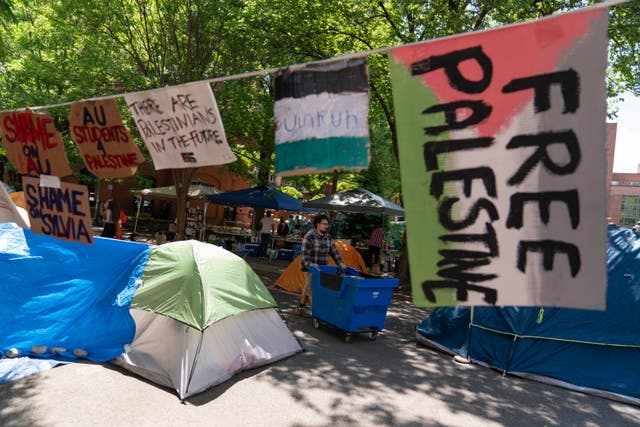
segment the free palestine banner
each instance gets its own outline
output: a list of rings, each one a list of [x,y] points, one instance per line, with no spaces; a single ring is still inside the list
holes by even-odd
[[[156,169],[183,168],[226,164],[235,161],[236,157],[227,143],[224,129],[210,84],[202,83],[176,86],[125,95],[125,100],[133,116],[139,131],[150,153]]]
[[[487,305],[556,306],[604,309],[606,292],[605,147],[607,31],[609,10],[603,8],[580,11],[513,26],[396,48],[389,52],[409,250],[413,300],[417,306]]]
[[[27,110],[0,112],[0,139],[10,161],[21,174],[34,175],[42,175],[66,176],[72,174],[66,155],[61,135],[57,132],[53,119],[50,114],[38,113]]]
[[[116,101],[111,99],[80,102],[76,102],[71,105],[69,116],[70,133],[77,145],[86,166],[89,171],[100,178],[121,178],[131,176],[135,174],[139,165],[144,162],[145,158],[133,141],[127,129],[124,127]]]
[[[369,105],[368,82],[368,72],[366,57],[321,64],[312,64],[296,70],[285,69],[276,74],[274,115],[276,126],[275,134],[276,172],[278,176],[288,176],[344,170],[359,171],[367,168],[369,163],[369,138],[368,115]]]

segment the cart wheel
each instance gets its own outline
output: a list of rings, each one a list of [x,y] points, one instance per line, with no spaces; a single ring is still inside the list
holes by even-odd
[[[373,331],[370,333],[370,337],[372,340],[376,340],[378,333],[378,331]]]
[[[351,334],[349,333],[347,333],[345,337],[345,342],[348,343],[351,341]]]
[[[318,329],[320,327],[320,323],[318,319],[317,318],[313,318],[313,324],[316,329]]]

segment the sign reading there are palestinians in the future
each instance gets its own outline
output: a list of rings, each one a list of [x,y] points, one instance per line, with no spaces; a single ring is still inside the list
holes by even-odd
[[[40,179],[24,176],[22,181],[28,215],[31,223],[31,231],[38,234],[54,237],[62,240],[73,241],[89,244],[93,244],[93,236],[90,209],[87,186],[62,182],[59,188],[40,186]]]
[[[42,174],[46,175],[65,176],[72,174],[66,155],[62,139],[55,127],[53,119],[49,114],[38,113],[28,110],[0,112],[0,139],[10,161],[16,168],[20,174],[33,175],[37,176]]]
[[[406,219],[413,300],[417,306],[488,305],[554,306],[604,309],[606,289],[605,171],[606,107],[605,80],[608,17],[606,8],[593,8],[513,26],[396,48],[390,52],[392,83]]]
[[[156,169],[184,168],[226,164],[236,160],[236,156],[231,150],[227,142],[224,129],[211,87],[207,82],[181,85],[126,95],[125,100],[135,120],[138,129],[150,153]]]
[[[139,165],[144,162],[145,158],[133,141],[127,129],[124,127],[116,101],[111,99],[72,103],[68,118],[69,118],[70,133],[77,145],[86,166],[89,171],[100,178],[121,178],[131,176],[135,174]]]
[[[277,74],[275,82],[275,134],[276,172],[278,176],[286,176],[330,172],[334,170],[360,171],[368,167],[370,158],[368,116],[369,105],[368,82],[368,72],[366,58],[359,58],[346,61],[337,61],[326,64],[311,64],[296,70],[284,69]]]

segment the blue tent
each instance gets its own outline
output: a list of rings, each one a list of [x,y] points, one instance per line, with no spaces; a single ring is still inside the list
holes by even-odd
[[[241,190],[227,192],[208,196],[209,202],[220,204],[238,206],[247,206],[257,208],[264,208],[276,210],[283,210],[298,211],[302,210],[302,202],[294,198],[271,187],[260,186],[250,188]]]
[[[0,356],[10,354],[18,350],[20,356],[76,358],[80,357],[95,361],[107,361],[119,356],[124,351],[124,345],[132,342],[135,332],[135,324],[129,312],[130,301],[136,289],[136,282],[141,277],[151,249],[150,245],[95,237],[93,246],[75,242],[68,242],[36,234],[10,223],[0,223],[0,320]]]
[[[640,239],[629,229],[618,227],[609,227],[607,311],[595,311],[546,307],[476,307],[437,308],[417,329],[416,336],[421,342],[495,368],[507,373],[529,377],[569,388],[640,404]]]

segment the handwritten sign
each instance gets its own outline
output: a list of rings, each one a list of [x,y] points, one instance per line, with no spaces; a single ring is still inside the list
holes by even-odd
[[[54,122],[50,114],[35,113],[27,109],[22,111],[0,112],[0,140],[9,160],[21,174],[34,175],[46,174],[47,175],[66,176],[72,173],[67,160],[61,136],[55,128]]]
[[[108,99],[73,103],[68,116],[71,136],[77,145],[87,169],[100,178],[119,178],[131,176],[135,174],[139,165],[145,161],[143,154],[133,141],[128,131],[123,125],[119,109],[115,100]]]
[[[89,244],[93,244],[93,234],[91,226],[91,216],[88,195],[88,190],[86,186],[62,182],[60,188],[40,187],[38,179],[25,176],[23,180],[23,186],[29,218],[31,223],[31,230],[35,233],[54,237],[62,240],[73,241]]]
[[[13,201],[7,192],[3,185],[0,185],[0,223],[9,223],[9,222],[17,224],[20,228],[29,228],[25,221],[24,221],[17,208]]]
[[[213,93],[208,83],[177,86],[126,95],[125,100],[136,122],[137,127],[145,142],[150,153],[156,169],[195,167],[226,164],[235,161],[236,157],[229,147]]]
[[[369,130],[368,121],[369,103],[367,63],[365,58],[357,58],[347,61],[338,61],[328,64],[317,64],[294,70],[285,69],[280,71],[276,77],[276,101],[274,106],[276,155],[276,173],[280,176],[287,176],[328,172],[339,169],[344,170],[359,171],[367,168],[369,164]]]
[[[543,305],[603,309],[606,295],[605,180],[606,100],[605,87],[607,11],[602,9],[572,13],[521,25],[393,49],[390,53],[394,102],[397,125],[403,194],[405,204],[413,298],[416,305]]]

